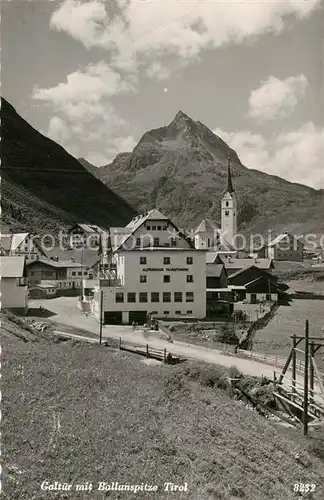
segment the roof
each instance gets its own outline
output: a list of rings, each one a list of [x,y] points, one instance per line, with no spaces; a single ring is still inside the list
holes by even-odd
[[[226,191],[231,194],[232,193],[234,192],[234,188],[232,182],[230,166],[230,153],[228,153],[228,178],[227,187]]]
[[[223,264],[207,264],[206,268],[207,273],[206,274],[207,277],[220,277],[223,270],[225,269]]]
[[[233,278],[241,274],[242,274],[248,270],[253,269],[253,268],[256,269],[260,270],[264,273],[265,273],[271,278],[275,280],[277,278],[274,276],[265,269],[260,268],[255,265],[251,265],[242,269],[241,269],[233,274],[230,275],[229,280],[233,280],[231,279]],[[260,277],[256,278],[259,279],[259,278]]]
[[[56,290],[57,286],[55,284],[48,282],[42,281],[42,282],[35,285],[34,286],[33,288],[40,288],[44,289],[49,288],[55,288]]]
[[[143,214],[135,216],[126,227],[132,229],[132,232],[137,228],[141,226],[143,222],[144,222],[148,220],[169,220],[168,218],[157,209],[155,208]]]
[[[12,256],[0,256],[0,270],[1,278],[16,278],[23,277],[24,273],[25,265],[25,257],[21,256],[14,257]]]
[[[79,227],[85,232],[90,233],[100,233],[105,232],[105,230],[96,225],[93,224],[79,223],[75,225]],[[72,227],[71,229],[73,229]]]
[[[254,259],[248,258],[244,259],[234,258],[228,259],[224,257],[220,256],[221,259],[224,263],[226,269],[238,269],[243,270],[250,267],[254,266],[261,269],[269,269],[273,267],[272,259],[262,258]]]
[[[128,227],[111,227],[110,230],[110,238],[112,250],[114,252],[122,243],[125,239],[126,236],[130,236],[132,233],[131,229]]]
[[[136,230],[149,220],[156,221],[164,220],[169,222],[173,226],[177,233],[187,241],[191,249],[195,249],[194,245],[191,240],[190,240],[174,225],[170,219],[163,214],[157,209],[153,209],[141,215],[135,216],[126,227],[130,231],[120,237],[120,243],[115,247],[114,251],[118,250]]]
[[[28,237],[29,233],[14,233],[12,236],[11,251],[16,250],[23,241]]]
[[[38,263],[41,263],[48,266],[58,268],[74,268],[89,267],[84,264],[83,265],[80,263],[68,261],[56,261],[48,259],[40,259],[38,260],[29,262],[27,265],[28,267],[34,265]]]
[[[72,262],[71,259],[74,259],[74,262],[80,264],[82,263],[88,267],[92,267],[95,264],[100,260],[100,256],[98,254],[98,249],[83,248],[69,249],[65,249],[58,247],[56,247],[51,250],[47,250],[47,256],[50,260],[51,257],[58,257],[59,261],[68,262]]]
[[[249,287],[249,286],[254,284],[259,281],[264,277],[261,276],[245,284],[245,288]],[[278,289],[281,288],[279,287],[281,286],[276,283],[272,281],[271,282],[271,286]]]
[[[292,238],[295,240],[299,240],[302,245],[302,243],[296,236],[286,232],[281,234],[276,237],[266,245],[271,247],[274,246],[288,237],[288,238]]]
[[[200,223],[196,229],[194,233],[197,234],[199,233],[212,232],[216,231],[220,229],[219,226],[210,220],[208,219],[203,219]]]

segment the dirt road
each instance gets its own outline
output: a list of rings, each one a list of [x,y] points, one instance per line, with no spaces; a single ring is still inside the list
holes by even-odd
[[[168,352],[186,357],[188,359],[202,361],[228,367],[235,366],[243,373],[248,375],[261,377],[262,375],[273,380],[274,370],[278,375],[281,371],[281,367],[276,366],[249,359],[245,359],[224,353],[218,350],[176,341],[170,343],[155,332],[147,332],[138,330],[133,331],[131,326],[125,325],[103,325],[103,339],[108,338],[120,339],[127,341],[144,345],[148,344],[152,347],[159,349],[167,349]],[[46,320],[62,325],[70,326],[91,332],[95,334],[99,335],[99,326],[96,320],[91,316],[85,317],[77,307],[77,298],[61,297],[60,298],[41,300],[30,300],[30,308],[38,308],[41,306],[54,314]],[[303,377],[297,374],[297,383],[303,384]],[[291,378],[291,373],[286,374]],[[61,326],[56,329],[62,330]],[[286,385],[290,385],[289,380]]]

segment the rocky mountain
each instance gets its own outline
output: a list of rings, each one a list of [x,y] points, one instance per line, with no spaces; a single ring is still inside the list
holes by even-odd
[[[228,152],[231,156],[232,176],[240,207],[239,222],[241,230],[251,232],[264,232],[269,229],[279,232],[286,230],[300,234],[310,232],[322,233],[324,229],[323,214],[323,191],[318,191],[306,186],[289,182],[278,177],[250,169],[243,165],[236,152],[229,147],[224,141],[199,121],[194,121],[180,110],[169,125],[145,133],[132,152],[119,154],[109,165],[98,168],[84,165],[97,177],[140,211],[156,206],[173,218],[183,228],[192,228],[204,218],[220,221],[220,201],[222,193],[226,186]]]
[[[64,148],[42,135],[27,123],[3,97],[1,103],[1,165],[2,187],[2,222],[13,230],[26,230],[41,233],[67,227],[76,222],[84,222],[93,223],[106,227],[110,225],[124,225],[136,214],[135,210],[117,194],[110,189],[88,172],[76,159],[66,152]]]

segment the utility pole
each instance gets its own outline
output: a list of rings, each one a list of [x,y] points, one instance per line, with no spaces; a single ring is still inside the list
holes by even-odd
[[[101,289],[100,296],[100,324],[99,341],[100,346],[102,343],[102,336],[103,318],[103,292]]]
[[[304,378],[304,398],[303,411],[303,423],[304,435],[308,435],[308,375],[309,353],[309,324],[308,320],[306,320],[305,325],[305,355]]]

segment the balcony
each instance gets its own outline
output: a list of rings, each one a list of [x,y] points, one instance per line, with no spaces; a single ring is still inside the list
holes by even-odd
[[[122,285],[122,283],[120,279],[100,279],[99,281],[100,287],[121,287]]]

